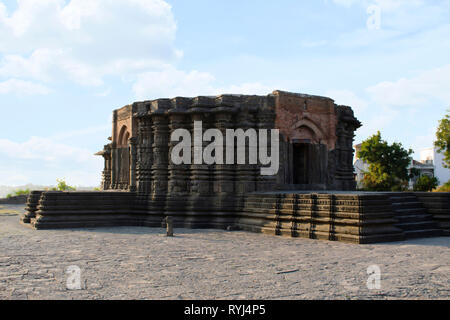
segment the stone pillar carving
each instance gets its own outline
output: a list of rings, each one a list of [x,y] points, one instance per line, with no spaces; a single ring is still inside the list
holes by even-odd
[[[210,167],[203,163],[203,156],[202,159],[202,164],[195,164],[194,157],[195,148],[194,139],[195,141],[194,129],[191,130],[192,141],[192,150],[193,160],[190,169],[190,194],[188,204],[189,215],[184,220],[185,227],[198,227],[202,228],[206,227],[210,227],[213,219],[212,217],[215,211],[214,206],[211,200],[212,188]],[[206,108],[196,108],[196,110],[190,112],[192,126],[194,127],[194,121],[202,121],[202,134],[210,127],[209,118],[210,114]],[[208,143],[204,141],[202,147],[202,151]]]
[[[336,165],[335,174],[336,187],[339,189],[343,189],[343,184],[344,184],[343,180],[345,175],[344,162],[344,155],[345,141],[344,136],[345,132],[344,131],[343,125],[342,123],[338,123],[337,132],[337,139],[335,153],[335,161]]]
[[[190,164],[174,164],[171,155],[173,148],[180,142],[174,141],[175,142],[170,141],[168,152],[169,156],[168,175],[168,190],[165,209],[165,215],[173,217],[175,224],[180,225],[180,218],[184,213],[188,204],[189,192]],[[191,126],[190,121],[190,116],[186,115],[185,113],[177,111],[173,113],[169,112],[169,128],[170,130],[169,141],[171,133],[178,129],[185,129],[189,130]]]
[[[102,173],[102,184],[101,189],[104,190],[109,190],[111,187],[111,149],[110,145],[105,145],[102,156],[103,156],[104,160],[104,169]]]
[[[224,110],[222,111],[218,111],[215,115],[215,127],[221,131],[223,136],[224,148],[224,154],[223,158],[224,160],[224,164],[216,164],[214,168],[214,175],[213,190],[215,195],[222,194],[229,194],[234,192],[234,165],[226,165],[226,130],[234,128],[233,118],[233,114],[231,110]]]
[[[216,164],[213,166],[212,179],[214,198],[212,201],[212,207],[214,210],[215,217],[213,221],[216,227],[227,228],[233,225],[235,220],[236,206],[242,206],[242,201],[237,200],[234,193],[235,168],[235,164],[229,165],[226,164],[226,129],[234,129],[233,114],[233,109],[226,107],[218,107],[214,115],[213,124],[216,128],[220,130],[223,136],[223,156],[224,164]]]
[[[169,165],[168,172],[169,176],[168,187],[168,193],[172,195],[185,195],[189,193],[189,180],[190,174],[189,172],[190,168],[190,164],[174,164],[170,156],[172,152],[173,147],[180,142],[176,142],[169,141]],[[170,113],[169,118],[169,123],[170,133],[178,129],[185,129],[190,130],[191,126],[190,122],[190,118],[184,113]],[[170,141],[170,134],[169,139]]]
[[[149,195],[151,192],[151,172],[153,160],[153,151],[152,146],[153,142],[152,127],[152,122],[150,117],[147,116],[138,118],[138,149],[137,158],[138,160],[136,170],[137,190],[139,194],[144,195]]]
[[[167,116],[161,113],[152,113],[153,127],[153,154],[152,177],[152,191],[153,195],[166,195],[168,188],[168,153],[169,133]]]
[[[362,124],[354,117],[353,112],[349,107],[341,106],[337,106],[338,123],[336,131],[337,141],[335,153],[336,161],[336,171],[335,176],[336,182],[335,184],[338,189],[345,190],[354,190],[356,187],[356,183],[353,174],[353,147],[352,147],[354,135],[354,131]]]
[[[209,169],[208,165],[204,164],[202,158],[202,164],[195,164],[193,159],[191,167],[191,193],[195,195],[210,195],[212,190],[211,189],[210,184]],[[207,130],[209,126],[208,118],[209,114],[205,112],[206,113],[196,112],[191,114],[192,123],[194,124],[195,121],[201,121],[202,123],[203,134],[205,130]],[[194,128],[191,132],[192,138],[192,154],[193,156],[195,151],[194,134]],[[204,141],[203,141],[202,149],[209,143]]]
[[[115,147],[115,143],[113,143],[111,149],[111,189],[116,190],[118,187],[117,183],[118,175],[118,169],[119,169],[117,165],[117,148]]]
[[[136,191],[136,175],[137,155],[137,139],[134,137],[130,138],[129,138],[128,142],[130,147],[129,146],[130,156],[130,172],[129,176],[130,176],[129,186],[129,190],[133,192]]]
[[[250,192],[254,192],[256,189],[256,171],[259,171],[258,165],[249,164],[249,154],[250,150],[249,145],[246,138],[246,149],[245,147],[246,159],[245,164],[238,164],[236,161],[236,178],[235,187],[236,193],[241,195]],[[236,118],[236,128],[244,129],[244,132],[251,128],[255,128],[254,114],[252,113],[247,109],[241,109]],[[236,153],[238,152],[236,147]]]
[[[115,139],[117,139],[117,122],[118,118],[117,114],[117,110],[114,110],[112,120],[113,131],[112,132],[111,154],[111,189],[117,189],[118,187],[118,171],[119,169],[117,163],[118,163],[117,156],[117,144]]]
[[[273,111],[263,109],[259,109],[256,118],[257,125],[256,126],[258,130],[267,130],[267,148],[268,152],[271,152],[271,132],[270,130],[274,128],[275,116]],[[258,169],[256,180],[256,191],[268,191],[273,190],[277,182],[277,176],[264,176],[260,174]],[[279,159],[280,161],[280,174],[284,175],[283,167],[289,159],[283,159],[290,154],[284,154],[282,157],[281,153]],[[289,146],[286,144],[282,143],[282,138],[280,134],[279,148],[278,152],[282,153],[281,152],[281,148],[288,148]],[[258,146],[260,146],[259,135],[258,136]],[[263,167],[261,163],[259,163],[259,167]]]

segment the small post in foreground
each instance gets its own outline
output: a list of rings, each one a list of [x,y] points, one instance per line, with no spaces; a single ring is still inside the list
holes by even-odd
[[[172,217],[167,216],[165,219],[166,225],[167,238],[168,237],[173,237],[173,221]]]

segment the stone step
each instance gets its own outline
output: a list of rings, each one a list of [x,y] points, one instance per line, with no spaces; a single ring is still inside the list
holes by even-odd
[[[407,239],[419,238],[434,237],[438,237],[442,235],[442,231],[438,229],[427,229],[425,230],[416,230],[404,231],[405,237]]]
[[[432,221],[432,216],[428,214],[421,214],[417,215],[398,215],[394,217],[401,223],[419,222]]]
[[[413,195],[409,196],[394,196],[390,197],[390,200],[393,202],[417,202],[417,197]]]
[[[393,210],[394,216],[409,215],[427,214],[428,213],[426,209],[424,208],[407,208],[405,209],[397,209]]]
[[[419,222],[411,222],[395,224],[395,226],[405,231],[427,230],[431,230],[436,229],[436,223],[432,221],[423,221]]]
[[[423,207],[422,203],[416,201],[414,202],[396,202],[392,203],[392,206],[394,210],[397,209],[414,208],[423,208]]]

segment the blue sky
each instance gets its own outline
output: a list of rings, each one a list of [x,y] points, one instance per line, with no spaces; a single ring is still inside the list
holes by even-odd
[[[418,151],[432,145],[438,121],[450,107],[450,0],[324,0],[320,1],[192,0],[88,0],[0,0],[0,106],[2,114],[2,128],[0,132],[0,185],[53,184],[57,178],[66,178],[70,184],[98,186],[103,162],[92,154],[101,149],[111,134],[111,110],[135,101],[165,97],[228,93],[267,94],[276,89],[328,96],[340,103],[350,105],[364,125],[357,133],[355,142],[359,142],[380,130],[387,140],[402,142],[404,146]]]

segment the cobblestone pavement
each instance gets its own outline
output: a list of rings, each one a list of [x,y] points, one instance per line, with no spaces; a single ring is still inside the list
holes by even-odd
[[[174,238],[165,238],[163,229],[132,227],[68,230],[35,231],[18,223],[19,215],[24,206],[0,206],[0,299],[358,299],[432,299],[450,299],[450,293],[450,237],[415,240],[375,245],[360,245],[305,239],[295,239],[242,232],[176,229]],[[381,269],[381,290],[368,290],[366,283],[368,278],[367,267],[377,264]],[[66,273],[70,266],[78,266],[81,270],[81,290],[67,290],[67,281],[70,275]]]

